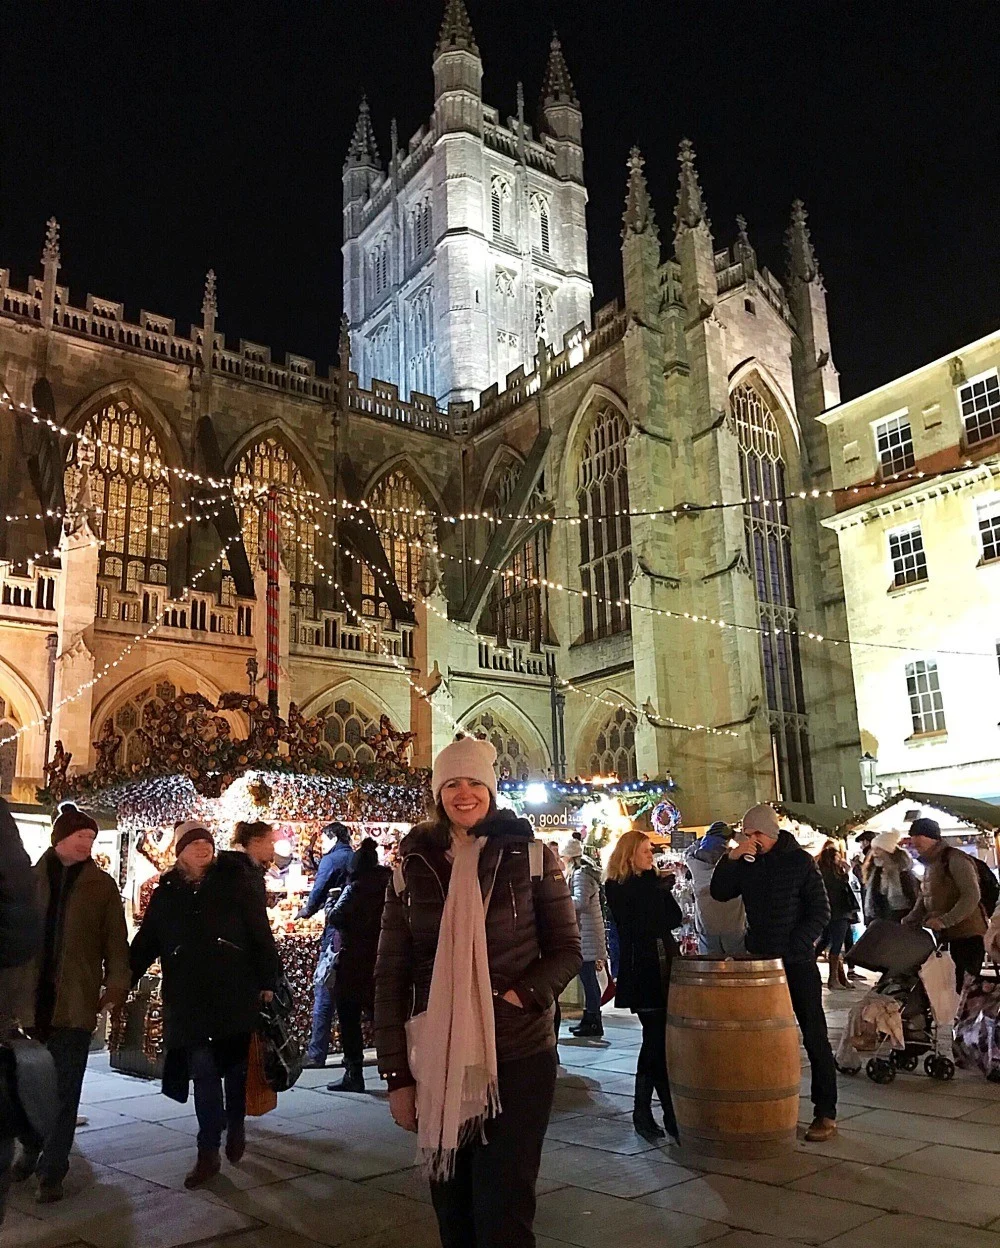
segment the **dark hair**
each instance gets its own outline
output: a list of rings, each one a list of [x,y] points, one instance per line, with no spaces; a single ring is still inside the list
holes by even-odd
[[[365,837],[354,853],[349,872],[351,878],[358,878],[375,870],[379,865],[377,844],[373,838]]]
[[[338,821],[334,821],[326,825],[322,828],[322,835],[335,839],[340,842],[349,843],[351,836],[350,830],[343,823]]]
[[[829,839],[825,844],[816,858],[816,862],[821,871],[827,870],[846,877],[848,873],[848,865],[837,843]]]
[[[234,845],[238,845],[245,849],[249,844],[253,840],[270,836],[273,831],[272,825],[262,821],[241,821],[235,825],[232,841]]]
[[[423,831],[435,845],[442,849],[448,849],[451,843],[451,823],[445,812],[440,795],[430,808],[428,814],[428,821],[423,826]],[[488,813],[482,818],[487,819],[496,814],[498,808],[495,798],[491,792]]]

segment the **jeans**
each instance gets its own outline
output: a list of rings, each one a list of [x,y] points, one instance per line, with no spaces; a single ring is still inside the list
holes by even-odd
[[[609,915],[606,926],[606,930],[611,978],[617,981],[619,971],[620,955],[620,941],[617,927],[613,919]]]
[[[328,1054],[332,1024],[335,1013],[335,1002],[333,996],[324,984],[314,987],[311,1036],[307,1050],[307,1058],[311,1061],[324,1062]]]
[[[54,1028],[45,1042],[55,1064],[58,1111],[53,1130],[44,1141],[32,1130],[19,1137],[26,1158],[37,1159],[36,1174],[42,1183],[58,1183],[64,1179],[69,1169],[69,1157],[74,1138],[80,1099],[92,1034],[89,1030],[73,1028]]]
[[[642,1030],[642,1040],[637,1060],[636,1073],[637,1079],[645,1077],[651,1081],[663,1110],[665,1122],[671,1134],[676,1136],[677,1130],[670,1092],[666,1052],[666,1008],[638,1010],[638,1016]]]
[[[596,965],[594,961],[583,961],[579,973],[579,978],[584,989],[586,1013],[599,1016],[601,1012],[601,999],[602,995],[597,976]]]
[[[961,994],[966,973],[976,978],[981,974],[985,955],[984,939],[981,935],[962,938],[952,939],[947,943],[955,965],[957,990]]]
[[[459,1150],[453,1178],[443,1183],[431,1183],[431,1193],[443,1248],[534,1248],[535,1187],[554,1094],[557,1064],[553,1049],[498,1066],[501,1114],[485,1123],[485,1143],[478,1139]]]
[[[785,962],[785,972],[793,1009],[802,1034],[803,1041],[811,1067],[811,1097],[816,1118],[836,1119],[837,1091],[836,1067],[828,1036],[827,1024],[822,1002],[822,983],[819,969],[815,961],[804,962]]]
[[[362,1002],[344,997],[337,993],[336,998],[336,1005],[340,1026],[340,1035],[345,1067],[353,1066],[361,1068],[364,1062],[364,1051],[361,1022],[362,1012]]]
[[[698,932],[699,955],[703,956],[723,959],[727,957],[746,954],[745,941],[745,936],[743,932],[734,932],[714,934],[709,934]]]
[[[246,1111],[247,1062],[243,1061],[231,1066],[221,1076],[212,1049],[205,1045],[190,1050],[189,1066],[194,1088],[194,1102],[199,1127],[197,1141],[199,1150],[219,1150],[223,1131],[242,1128]]]
[[[820,951],[827,949],[831,958],[840,957],[845,947],[846,940],[851,927],[853,920],[849,916],[838,919],[831,920],[824,932],[818,947]]]

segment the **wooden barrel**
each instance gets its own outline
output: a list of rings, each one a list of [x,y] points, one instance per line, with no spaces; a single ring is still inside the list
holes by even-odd
[[[794,1147],[799,1107],[800,1075],[799,1036],[781,960],[675,958],[672,963],[667,1022],[667,1058],[673,1102],[682,1145],[704,1155],[737,1159],[775,1156]]]

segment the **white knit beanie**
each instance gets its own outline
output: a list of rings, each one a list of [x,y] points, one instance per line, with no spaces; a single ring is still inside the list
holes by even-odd
[[[773,807],[768,804],[762,803],[748,809],[742,818],[742,829],[744,833],[757,832],[766,837],[776,840],[779,836],[780,828],[777,814]]]
[[[892,854],[899,846],[903,834],[895,829],[878,834],[871,840],[871,848],[883,851],[888,854]]]
[[[497,753],[493,745],[487,741],[471,737],[464,737],[443,748],[434,761],[432,772],[432,792],[435,803],[444,784],[455,779],[462,778],[478,781],[487,786],[495,800],[497,793],[497,779],[495,769]]]

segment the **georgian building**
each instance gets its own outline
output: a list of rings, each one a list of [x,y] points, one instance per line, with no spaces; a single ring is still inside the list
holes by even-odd
[[[1000,435],[1000,333],[994,333],[829,411],[821,418],[829,438],[835,485],[860,488],[843,493],[837,513],[824,522],[838,537],[843,565],[849,626],[855,643],[854,668],[862,746],[877,761],[876,778],[879,787],[1000,800]]]
[[[552,47],[537,137],[522,120],[503,127],[478,94],[481,63],[462,0],[449,0],[434,60],[435,120],[382,172],[364,108],[345,168],[345,315],[337,364],[325,377],[304,357],[275,361],[260,343],[226,344],[210,273],[199,320],[182,333],[173,320],[90,295],[79,305],[64,284],[57,226],[50,222],[40,275],[21,287],[0,269],[0,379],[9,409],[0,450],[0,697],[13,740],[0,748],[2,789],[28,800],[58,739],[84,770],[109,719],[129,751],[147,708],[184,690],[215,697],[265,670],[261,490],[277,487],[280,516],[280,701],[326,717],[325,744],[333,757],[366,759],[381,715],[416,735],[415,760],[425,765],[459,726],[488,735],[511,776],[673,773],[687,824],[734,817],[754,800],[856,801],[858,742],[849,651],[797,635],[843,636],[847,627],[835,535],[820,525],[814,501],[776,503],[780,495],[829,485],[828,442],[815,417],[839,400],[821,279],[801,204],[793,209],[784,282],[760,265],[742,221],[730,247],[712,236],[690,144],[681,145],[674,226],[664,249],[637,151],[630,156],[621,246],[624,299],[589,316],[579,106],[560,48]],[[498,355],[501,300],[511,297],[517,357]],[[369,339],[387,313],[394,344],[375,369]],[[542,286],[553,295],[543,326],[532,315]],[[495,178],[509,183],[495,231]],[[407,337],[415,299],[423,320],[419,339]],[[512,297],[499,291],[499,274],[510,273]],[[548,215],[531,215],[537,193]]]

